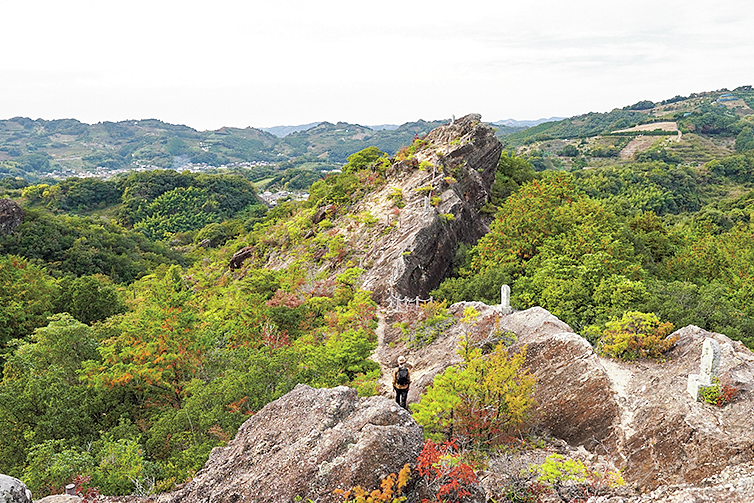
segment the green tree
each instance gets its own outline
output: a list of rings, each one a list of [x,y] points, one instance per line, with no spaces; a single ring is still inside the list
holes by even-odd
[[[151,277],[149,283],[150,289],[143,293],[146,297],[136,310],[125,313],[112,320],[112,330],[116,333],[98,348],[101,358],[84,364],[87,382],[99,389],[123,386],[135,392],[141,400],[159,407],[180,407],[185,397],[184,389],[203,367],[205,354],[214,342],[212,335],[201,328],[196,307],[192,305],[192,292],[184,287],[179,266],[172,266],[161,279]]]
[[[59,281],[59,294],[55,300],[55,312],[68,312],[75,318],[83,323],[90,324],[96,321],[101,321],[111,316],[124,312],[126,307],[120,296],[118,290],[106,276],[84,276],[77,278],[66,276]]]
[[[522,157],[511,155],[504,151],[501,155],[495,175],[495,180],[491,189],[490,200],[493,205],[499,206],[513,193],[521,187],[521,185],[534,179],[535,175],[534,169],[530,163]]]
[[[37,329],[28,342],[15,341],[13,353],[8,356],[0,388],[0,428],[5,434],[0,437],[0,470],[6,473],[17,473],[30,449],[49,440],[65,439],[68,447],[73,448],[97,437],[99,431],[108,428],[110,419],[118,417],[132,406],[128,397],[113,390],[95,391],[79,381],[79,371],[82,361],[98,359],[99,336],[92,328],[76,320],[67,314],[58,314],[51,317],[48,325]]]
[[[0,256],[0,349],[12,339],[26,337],[36,328],[46,324],[46,320],[53,310],[53,300],[58,291],[53,280],[48,276],[44,270],[30,263],[26,259],[15,256]]]
[[[347,159],[347,164],[342,167],[343,173],[353,173],[367,168],[373,165],[379,161],[387,161],[387,154],[374,146],[370,146],[360,151],[350,155]]]
[[[754,129],[750,126],[745,126],[741,131],[736,138],[735,144],[735,148],[737,152],[744,152],[754,150]]]
[[[459,352],[463,358],[463,363],[457,367],[452,367],[435,377],[433,384],[423,396],[420,402],[411,406],[415,420],[424,427],[425,436],[437,441],[456,437],[483,448],[500,444],[526,423],[534,403],[532,397],[535,379],[523,367],[525,360],[525,350],[511,356],[503,345],[499,344],[490,355],[484,356],[479,348],[475,348],[468,340],[463,340]]]

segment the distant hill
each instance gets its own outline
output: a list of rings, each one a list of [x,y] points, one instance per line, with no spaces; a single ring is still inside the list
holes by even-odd
[[[668,163],[697,165],[735,153],[754,149],[754,91],[751,86],[742,86],[731,91],[724,89],[670,98],[659,102],[645,100],[603,113],[592,112],[569,118],[541,124],[506,135],[498,134],[509,147],[528,157],[537,170],[552,169],[576,169],[615,163],[628,163],[636,161],[662,161]]]
[[[517,128],[526,128],[535,126],[546,122],[550,122],[557,121],[565,119],[564,117],[551,117],[549,118],[542,118],[535,120],[525,120],[521,121],[513,119],[500,120],[492,123],[493,125],[502,126],[507,126]]]
[[[304,131],[316,126],[320,124],[320,122],[315,122],[307,124],[292,126],[276,126],[268,128],[259,128],[262,130],[280,138],[287,136],[289,134],[300,131]]]
[[[369,127],[373,130],[378,131],[387,129],[388,130],[394,130],[398,128],[399,126],[395,124],[384,124],[380,125],[371,125],[367,126]]]
[[[90,176],[107,177],[139,169],[203,170],[249,168],[256,170],[253,179],[267,183],[298,178],[303,185],[341,166],[351,154],[374,145],[391,156],[410,142],[449,120],[418,121],[397,125],[387,124],[367,126],[342,122],[324,122],[266,128],[222,128],[212,131],[199,131],[183,125],[174,125],[153,119],[87,124],[74,119],[48,120],[17,117],[0,121],[0,177],[22,177],[30,181],[49,176],[60,179],[72,176]],[[754,116],[754,91],[751,86],[743,86],[730,91],[726,89],[670,98],[657,103],[645,100],[604,113],[592,112],[564,119],[556,117],[528,120],[505,119],[494,122],[497,136],[511,148],[524,148],[544,156],[557,155],[571,167],[571,160],[592,157],[634,157],[646,150],[675,152],[676,157],[659,154],[663,159],[702,163],[731,151],[736,137]],[[665,147],[650,139],[627,146],[631,136],[663,136],[662,132],[618,132],[654,122],[674,122],[684,139]],[[294,177],[280,178],[280,172],[296,168],[300,173]],[[545,160],[534,165],[551,166]]]
[[[244,129],[224,127],[214,131],[199,131],[186,126],[169,124],[155,119],[87,124],[74,119],[54,120],[50,121],[18,117],[0,121],[0,178],[12,176],[34,180],[42,176],[62,178],[84,174],[109,176],[137,169],[172,168],[176,170],[277,165],[282,162],[313,163],[322,171],[337,168],[353,153],[373,145],[392,155],[400,148],[410,143],[415,135],[422,135],[446,121],[418,121],[380,130],[354,124],[325,122],[299,126],[282,126],[266,130],[248,127]],[[281,138],[271,133],[283,134],[286,127],[291,130]]]
[[[646,100],[604,113],[591,112],[565,119],[542,123],[511,135],[506,139],[512,144],[521,144],[527,142],[566,138],[586,138],[653,122],[678,121],[680,128],[689,132],[706,134],[737,133],[734,129],[728,130],[728,127],[743,117],[754,114],[754,92],[751,86],[742,86],[732,91],[725,89],[709,92],[695,93],[686,97],[678,96],[656,103]]]

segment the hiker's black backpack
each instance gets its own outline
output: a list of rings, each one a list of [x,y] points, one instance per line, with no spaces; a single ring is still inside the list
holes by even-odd
[[[405,367],[399,367],[398,370],[397,376],[396,383],[403,386],[404,385],[408,385],[410,384],[409,377],[409,372],[407,368]]]

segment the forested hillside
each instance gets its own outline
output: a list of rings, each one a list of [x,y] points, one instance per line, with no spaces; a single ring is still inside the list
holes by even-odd
[[[415,124],[380,136],[348,124],[323,124],[279,139],[254,130],[202,133],[148,121],[90,126],[76,122],[11,120],[3,122],[3,169],[10,174],[0,182],[0,196],[17,201],[24,208],[25,219],[13,233],[0,236],[0,340],[3,364],[0,391],[0,472],[21,477],[37,495],[59,490],[77,475],[88,475],[104,494],[167,490],[195,475],[213,447],[226,444],[245,419],[301,382],[314,386],[350,385],[365,395],[376,393],[380,367],[369,357],[376,344],[376,304],[360,281],[379,257],[368,257],[359,232],[390,235],[410,196],[397,189],[399,177],[423,171],[449,188],[458,183],[453,174],[419,159],[430,123]],[[514,309],[541,305],[595,343],[607,324],[629,312],[649,313],[678,328],[692,323],[754,346],[754,137],[750,87],[652,103],[644,102],[597,117],[590,115],[542,125],[509,135],[482,218],[490,222],[489,233],[476,243],[457,247],[452,274],[434,292],[433,321],[446,319],[448,303],[473,299],[498,304],[501,284],[511,284]],[[270,210],[257,199],[253,173],[200,174],[162,170],[129,173],[109,180],[71,178],[56,184],[17,179],[24,162],[38,162],[37,174],[76,137],[86,138],[118,165],[131,159],[163,159],[167,168],[176,156],[212,153],[236,160],[251,142],[261,157],[282,150],[309,155],[339,129],[348,129],[353,142],[338,140],[344,148],[323,147],[343,171],[309,183],[308,201],[287,201]],[[642,123],[672,118],[678,129],[606,135]],[[355,210],[360,200],[384,190],[387,215]],[[432,209],[442,204],[429,184],[416,190]],[[246,249],[245,262],[231,270],[229,260],[239,250]],[[297,176],[303,164],[290,161],[289,176]],[[39,130],[35,145],[27,133]],[[629,148],[634,139],[651,141]],[[139,137],[142,146],[128,151]]]
[[[403,124],[396,129],[375,131],[367,127],[339,122],[335,124],[324,122],[306,130],[293,132],[281,138],[252,127],[243,129],[226,127],[213,131],[198,131],[186,126],[168,124],[157,120],[106,122],[89,125],[73,119],[47,120],[17,117],[0,121],[0,177],[23,177],[28,181],[50,175],[60,178],[85,173],[101,177],[110,176],[136,168],[208,169],[222,167],[257,167],[254,180],[260,180],[291,167],[290,163],[277,166],[282,162],[292,163],[316,174],[339,167],[353,153],[373,145],[392,155],[415,136],[425,134],[442,122],[421,121]],[[305,184],[293,188],[305,188],[318,178],[310,176]]]

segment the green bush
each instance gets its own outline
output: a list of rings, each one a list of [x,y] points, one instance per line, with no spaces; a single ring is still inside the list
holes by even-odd
[[[625,312],[620,320],[613,320],[607,323],[597,343],[597,351],[603,355],[626,360],[634,360],[638,358],[649,358],[660,359],[677,341],[677,337],[668,337],[674,326],[669,322],[662,323],[654,313],[643,313],[635,311]]]
[[[503,344],[499,344],[490,355],[483,355],[481,349],[473,347],[468,341],[463,340],[459,352],[465,361],[457,367],[450,367],[442,373],[436,376],[432,385],[423,396],[419,403],[411,404],[414,418],[424,429],[425,436],[436,441],[455,437],[481,448],[486,448],[504,443],[527,422],[533,405],[534,377],[524,369],[525,351],[510,356]]]

